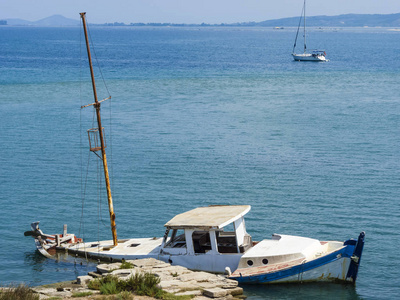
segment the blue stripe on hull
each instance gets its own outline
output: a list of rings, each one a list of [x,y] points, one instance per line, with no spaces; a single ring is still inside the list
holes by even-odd
[[[365,232],[361,232],[356,243],[354,252],[353,253],[352,258],[349,269],[348,268],[347,278],[351,278],[354,284],[357,278],[358,270],[360,264],[362,252],[363,251],[365,235]],[[347,243],[346,241],[345,244]]]
[[[231,278],[236,280],[240,283],[255,284],[268,283],[280,280],[306,272],[347,257],[347,259],[351,257],[355,248],[355,245],[348,245],[343,248],[328,255],[300,265],[295,266],[291,268],[276,272],[272,273],[251,276]]]

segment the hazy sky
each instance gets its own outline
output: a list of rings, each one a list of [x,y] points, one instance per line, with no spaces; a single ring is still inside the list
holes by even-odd
[[[79,19],[79,12],[86,11],[88,20],[90,23],[121,22],[127,23],[144,22],[197,23],[225,23],[257,21],[297,16],[301,13],[303,0],[0,0],[0,19],[17,18],[34,21],[56,14],[60,14],[68,18]],[[400,12],[400,0],[307,0],[307,15],[334,15],[351,13],[364,14],[387,14]]]

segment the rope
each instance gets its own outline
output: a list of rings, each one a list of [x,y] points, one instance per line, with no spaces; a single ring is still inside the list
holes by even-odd
[[[80,125],[81,169],[81,196],[82,200],[81,215],[79,234],[79,236],[82,230],[82,239],[84,242],[84,231],[85,227],[84,220],[84,209],[87,190],[89,172],[91,151],[89,151],[86,169],[86,174],[84,177],[83,162],[83,145],[82,110],[80,111]],[[107,226],[102,217],[102,201],[103,197],[101,192],[102,188],[102,177],[103,165],[100,158],[97,162],[97,211],[98,217],[97,226],[98,253],[100,250],[100,235],[101,225],[107,228]],[[93,54],[105,88],[108,94],[109,98],[111,98],[111,96],[103,75],[96,52],[93,46],[93,43],[89,26],[87,26],[90,42],[92,46],[91,49]],[[82,84],[83,80],[82,69],[82,31],[80,31],[80,58],[81,56],[80,65],[80,92],[79,90],[81,105],[82,108]],[[112,162],[112,139],[111,104],[110,102],[110,136],[109,140],[110,148],[110,162]],[[96,116],[96,111],[93,106],[92,127],[93,128],[97,127]],[[112,163],[111,164],[111,182],[113,185],[113,172]],[[84,248],[86,259],[88,262],[86,248]],[[102,128],[98,129],[102,131]],[[81,24],[82,26],[82,19]]]
[[[81,172],[81,198],[82,202],[81,207],[81,213],[80,224],[78,233],[78,237],[81,237],[83,242],[85,241],[84,220],[83,215],[84,217],[84,209],[86,189],[87,184],[87,180],[89,165],[89,156],[88,159],[87,166],[86,170],[87,170],[84,182],[83,177],[83,150],[82,152],[83,147],[82,126],[82,111],[80,108],[80,150]],[[79,84],[79,95],[81,106],[83,101],[82,92],[82,84],[83,78],[82,69],[82,30],[80,30],[80,72],[79,79],[80,77]],[[86,251],[85,244],[84,245],[85,258],[88,263],[88,259]],[[80,24],[82,28],[82,20],[80,17]],[[76,263],[76,256],[74,259],[74,263]],[[78,243],[78,251],[80,245]],[[82,235],[80,234],[82,230]]]
[[[98,201],[97,206],[97,227],[97,240],[100,241],[100,223],[101,213],[100,209],[101,205],[100,196],[100,188],[101,184],[100,179],[100,173],[99,166],[100,160],[97,160],[97,197]]]
[[[88,33],[90,41],[90,42],[92,46],[92,48],[91,48],[95,58],[96,63],[102,79],[104,85],[107,91],[109,97],[110,96],[111,96],[107,86],[101,69],[100,66],[95,49],[93,46],[93,43],[89,26],[88,21],[87,24]]]
[[[109,114],[110,115],[109,117],[110,139],[109,137],[110,144],[109,142],[110,148],[110,162],[111,184],[111,190],[113,191],[114,184],[114,180],[113,163],[113,155],[112,148],[113,150],[112,138],[113,134],[112,133],[112,99],[110,99]]]
[[[91,49],[96,62],[97,67],[100,73],[101,78],[105,88],[109,97],[111,97],[109,90],[104,78],[102,70],[100,67],[100,65],[95,48],[94,46],[93,48],[93,42],[90,29],[88,24],[87,29],[88,27],[88,33],[90,41],[92,47]],[[102,204],[101,197],[101,193],[99,192],[98,196],[99,194],[98,201],[99,201],[98,208],[98,238],[99,236],[100,224],[101,222],[105,228],[107,226],[102,217],[101,210],[102,212],[101,202]],[[111,122],[111,103],[110,105],[110,155],[111,177],[111,182],[113,185],[113,178],[112,153],[112,138],[111,127],[112,129]],[[99,181],[98,188],[100,192],[102,186],[101,183],[101,179],[100,177],[98,183]],[[93,125],[95,121],[95,114],[93,117]],[[100,174],[100,168],[98,168],[98,174]],[[99,128],[99,130],[103,130],[101,129]]]
[[[295,42],[293,48],[293,54],[296,46],[296,45],[299,32],[299,27],[300,29],[301,22],[303,15],[304,9],[304,5],[303,7],[300,18],[298,27],[296,35]]]
[[[111,96],[107,85],[101,68],[100,69],[100,65],[95,48],[94,46],[93,48],[93,43],[91,33],[89,26],[90,25],[87,25],[88,33],[91,45],[92,45],[92,52],[96,62],[96,64],[100,73],[101,78],[108,95],[111,98]],[[111,183],[111,187],[113,187],[114,180],[114,176],[112,160],[113,159],[112,152],[112,120],[111,116],[112,106],[111,108],[112,99],[111,99],[110,100],[110,139],[109,137],[110,145],[110,160],[109,158],[110,163]]]
[[[87,189],[88,173],[90,162],[90,154],[89,152],[87,163],[86,173],[84,186],[82,181],[82,202],[81,213],[80,226],[78,234],[79,237],[80,235],[81,229],[82,231],[82,241],[84,242],[85,240],[84,235],[85,237],[84,230],[84,207],[86,191]],[[87,261],[87,255],[85,245],[84,243],[84,250],[86,258]],[[78,251],[79,249],[79,244],[78,246]],[[81,167],[82,167],[83,170],[83,164]]]

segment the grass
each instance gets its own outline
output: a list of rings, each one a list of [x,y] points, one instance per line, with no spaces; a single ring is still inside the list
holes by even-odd
[[[111,280],[113,281],[107,282],[105,283],[100,286],[100,293],[104,295],[108,295],[117,294],[120,292],[120,289],[117,287],[118,281]]]
[[[102,295],[117,295],[121,300],[130,299],[128,296],[133,294],[142,295],[164,300],[188,300],[194,297],[192,296],[176,296],[166,292],[157,286],[160,282],[160,278],[150,273],[137,273],[125,280],[120,279],[116,276],[110,275],[90,281],[88,287],[91,289],[99,290]]]
[[[123,261],[122,262],[120,268],[121,269],[130,269],[134,268],[134,266],[131,262]]]
[[[119,294],[118,294],[116,299],[121,300],[133,300],[134,298],[131,292],[125,291],[124,291]]]
[[[0,292],[0,300],[39,300],[39,295],[34,293],[29,287],[23,284],[22,284],[15,286],[11,285],[9,286],[5,289]]]
[[[76,297],[84,297],[89,296],[93,294],[92,292],[79,292],[75,293],[71,296],[75,298]]]

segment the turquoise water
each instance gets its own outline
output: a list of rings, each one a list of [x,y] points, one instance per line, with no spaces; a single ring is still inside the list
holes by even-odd
[[[244,287],[248,299],[394,299],[400,294],[398,252],[400,244],[399,167],[400,126],[399,89],[400,71],[399,32],[382,29],[310,30],[308,48],[326,48],[330,63],[304,63],[292,61],[290,54],[296,29],[275,30],[267,28],[116,28],[92,27],[91,32],[96,56],[113,100],[104,103],[102,111],[108,146],[108,159],[111,163],[112,186],[119,238],[162,236],[164,224],[176,214],[198,206],[214,204],[250,204],[252,208],[247,219],[247,229],[255,241],[268,237],[273,233],[290,234],[329,240],[356,238],[361,231],[366,231],[366,243],[356,287],[336,284],[315,284],[251,287]],[[104,180],[97,176],[98,160],[89,154],[85,130],[94,126],[92,109],[79,110],[81,105],[93,102],[87,64],[80,28],[48,28],[0,27],[0,89],[1,167],[0,178],[2,217],[0,235],[4,245],[0,249],[0,285],[23,281],[35,285],[72,279],[93,269],[96,263],[62,257],[57,260],[44,259],[34,251],[33,239],[22,236],[32,221],[40,220],[42,229],[49,233],[59,233],[65,223],[70,231],[90,240],[111,238],[105,194],[98,191]],[[108,93],[99,75],[97,81],[100,99],[107,97]]]

